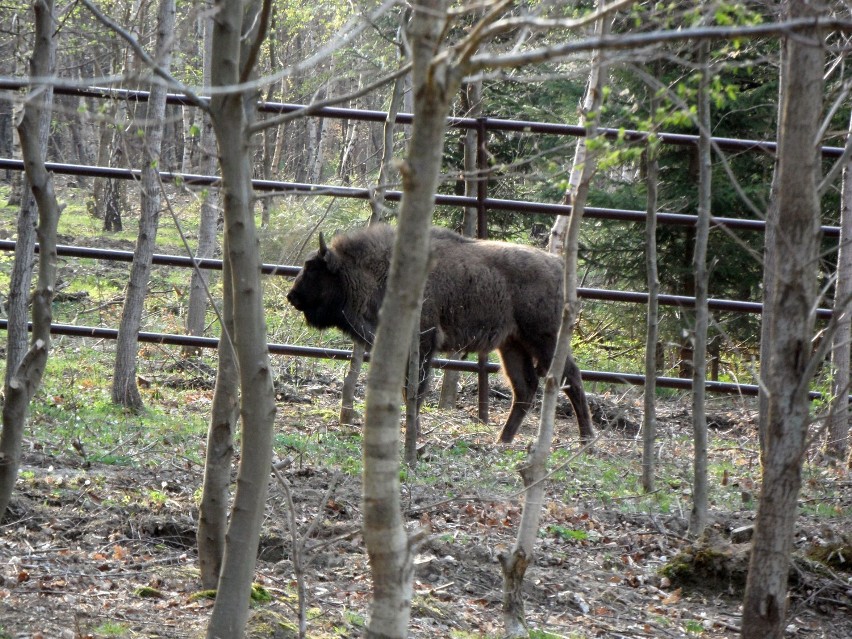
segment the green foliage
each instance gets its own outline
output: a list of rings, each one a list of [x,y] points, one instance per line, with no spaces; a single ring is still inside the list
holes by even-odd
[[[589,539],[589,533],[585,530],[568,528],[564,526],[556,524],[553,524],[547,527],[546,532],[559,538],[565,541],[584,541]]]

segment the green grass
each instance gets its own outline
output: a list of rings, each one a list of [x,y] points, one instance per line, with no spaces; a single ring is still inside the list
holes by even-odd
[[[207,428],[207,417],[203,412],[178,410],[186,403],[187,394],[156,385],[142,391],[148,407],[139,415],[130,413],[110,401],[108,381],[112,375],[112,350],[86,345],[87,340],[68,340],[52,350],[44,375],[42,387],[34,398],[30,409],[29,435],[47,451],[59,454],[79,454],[81,444],[89,460],[112,464],[137,463],[147,456],[146,450],[153,448],[164,452],[175,446],[186,446],[187,453],[200,460],[195,441],[202,441]]]
[[[102,635],[106,637],[121,637],[126,636],[130,629],[128,625],[123,623],[111,621],[104,621],[95,628],[94,631],[95,635]]]
[[[152,387],[142,391],[148,409],[136,416],[113,405],[108,395],[113,363],[113,344],[87,339],[55,338],[43,385],[32,405],[29,435],[48,451],[75,454],[75,443],[82,444],[89,459],[114,464],[153,463],[143,461],[152,454],[155,459],[178,446],[193,462],[200,462],[209,411],[209,391],[181,391],[161,382],[168,377],[167,366],[180,360],[178,349],[140,344],[139,374],[153,380]],[[574,458],[574,450],[555,450],[551,463],[554,484],[561,488],[565,500],[592,500],[623,512],[681,513],[691,502],[691,442],[683,437],[665,444],[677,454],[664,457],[657,469],[658,490],[647,496],[640,487],[641,467],[637,441],[625,441],[623,454],[611,457],[586,455]],[[521,489],[516,467],[527,458],[523,450],[491,446],[493,427],[453,417],[449,445],[430,447],[430,458],[404,473],[403,482],[444,487],[449,496],[490,489],[508,492]],[[300,463],[338,468],[355,476],[362,471],[360,433],[334,430],[338,409],[332,400],[302,411],[290,412],[276,426],[275,448],[279,455],[294,454]],[[117,326],[129,265],[63,257],[58,272],[61,292],[87,292],[88,299],[55,303],[55,321],[91,325]],[[263,261],[297,264],[313,246],[304,240],[325,208],[282,198],[261,235]],[[584,321],[601,327],[592,339],[575,341],[575,354],[582,367],[635,371],[641,368],[635,336],[607,327],[605,321],[613,306],[584,305]],[[352,343],[335,331],[320,332],[306,326],[301,316],[285,300],[291,280],[277,276],[264,281],[269,341],[349,349]],[[181,333],[190,270],[175,268],[153,268],[142,330]],[[753,509],[754,503],[744,505],[737,482],[722,486],[721,476],[758,481],[758,466],[733,453],[710,454],[711,505],[730,510]],[[85,244],[88,238],[111,242],[122,239],[132,246],[136,232],[135,216],[126,216],[126,230],[118,234],[103,234],[100,221],[90,217],[81,193],[66,189],[67,206],[60,221],[60,232]],[[306,358],[272,357],[276,375],[298,387],[303,380],[342,379],[348,364]],[[837,500],[818,469],[805,468],[806,491],[802,511],[822,517],[847,516],[849,507],[837,507]],[[180,224],[193,242],[198,206],[197,196],[180,195],[173,197]],[[183,253],[182,242],[170,214],[164,214],[161,221],[157,252]],[[346,228],[365,217],[364,206],[347,203],[336,207],[324,228]],[[428,404],[424,408],[424,421],[434,420],[433,438],[445,435],[447,415]],[[16,207],[6,207],[0,219],[0,232],[13,233]],[[0,285],[7,284],[12,262],[11,253],[0,253]],[[216,315],[211,311],[207,318],[213,335],[218,334]],[[215,368],[215,353],[204,352],[203,362]],[[734,449],[740,442],[719,442],[715,449]],[[677,397],[679,392],[658,388],[660,397]],[[8,186],[0,187],[0,209],[8,196]],[[219,295],[220,277],[214,273],[214,295]],[[468,459],[477,459],[476,468],[468,468]],[[481,443],[487,430],[488,445]]]

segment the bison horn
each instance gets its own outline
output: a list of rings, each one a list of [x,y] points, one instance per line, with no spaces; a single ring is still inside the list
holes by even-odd
[[[328,249],[322,231],[319,234],[319,254],[322,258],[327,253]]]

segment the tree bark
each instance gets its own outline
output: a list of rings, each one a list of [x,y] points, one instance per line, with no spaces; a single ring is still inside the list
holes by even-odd
[[[659,169],[657,145],[649,144],[645,151],[647,196],[645,233],[646,237],[646,264],[648,291],[648,299],[646,325],[644,408],[642,432],[643,444],[642,469],[642,484],[644,492],[649,493],[654,491],[656,462],[655,447],[657,420],[656,407],[657,348],[659,336],[659,294],[660,284],[658,274],[656,233],[657,223],[658,170]],[[652,112],[655,108],[655,101],[652,100]]]
[[[198,550],[202,587],[206,589],[216,588],[221,570],[225,547],[235,430],[239,413],[239,376],[233,341],[234,332],[234,316],[232,283],[229,260],[223,260],[224,305],[218,350],[218,365],[207,440],[207,446],[201,502],[199,506],[199,524],[197,534]]]
[[[852,160],[847,160],[843,170],[841,195],[840,234],[834,302],[834,315],[838,326],[832,337],[833,397],[829,411],[825,449],[825,453],[837,461],[845,460],[848,450],[849,426],[850,356],[852,335],[852,244],[852,182]],[[850,120],[848,136],[852,135],[852,120]]]
[[[204,334],[205,319],[208,306],[210,275],[207,269],[194,268],[191,276],[186,324],[187,334],[199,336]],[[218,190],[214,188],[204,190],[202,197],[196,258],[201,259],[213,257],[216,247],[218,220]],[[199,144],[200,156],[200,174],[213,175],[216,170],[216,141],[209,113],[205,111],[201,113],[201,127]],[[207,18],[204,25],[203,86],[210,86],[210,75],[212,36],[213,23],[211,18]],[[186,357],[198,354],[192,347],[185,347],[183,352]]]
[[[405,375],[407,356],[416,315],[421,302],[427,272],[430,226],[442,155],[443,140],[450,101],[458,89],[461,79],[457,69],[449,68],[447,59],[436,57],[440,47],[439,39],[446,14],[446,3],[441,0],[429,0],[413,6],[409,37],[412,53],[415,98],[412,136],[406,160],[402,167],[403,191],[396,245],[393,252],[387,289],[381,309],[381,318],[393,317],[393,322],[379,321],[368,381],[364,443],[364,536],[372,572],[373,596],[367,630],[367,637],[399,638],[408,637],[415,546],[404,528],[400,505],[399,454],[399,385]]]
[[[814,368],[811,357],[816,289],[814,266],[818,261],[820,212],[817,189],[820,166],[818,131],[824,85],[822,76],[824,54],[822,33],[815,28],[785,37],[779,112],[779,130],[777,176],[777,217],[770,220],[776,226],[766,264],[774,289],[770,305],[764,305],[768,327],[768,361],[761,362],[762,383],[765,388],[766,414],[761,416],[763,449],[762,490],[757,513],[746,590],[743,605],[742,636],[746,639],[782,639],[785,629],[787,582],[808,422],[808,384]],[[786,8],[789,18],[824,16],[825,7],[800,0],[790,0]]]
[[[138,337],[156,243],[160,213],[160,187],[159,174],[166,104],[166,86],[156,82],[151,88],[145,116],[143,147],[143,164],[141,172],[141,212],[137,239],[119,327],[111,395],[112,401],[136,412],[142,410],[144,402],[137,386],[137,363]],[[155,59],[157,64],[166,71],[170,71],[175,21],[175,0],[161,0],[157,20],[157,39]]]
[[[376,224],[386,220],[384,194],[387,188],[391,170],[394,140],[395,121],[402,99],[404,84],[404,78],[400,77],[395,82],[388,113],[384,123],[382,151],[376,185],[370,196],[371,216],[368,224]],[[340,425],[351,424],[355,421],[354,396],[364,359],[365,351],[365,344],[356,341],[353,345],[352,357],[341,389],[341,406],[339,418]]]
[[[463,144],[464,180],[464,193],[466,197],[476,197],[479,180],[488,179],[484,173],[480,174],[479,170],[485,167],[477,167],[477,130],[468,128],[465,133]],[[457,401],[460,372],[456,370],[444,369],[439,401],[439,408],[446,409],[455,408]],[[482,112],[482,80],[466,83],[462,90],[462,95],[466,117],[479,117]],[[463,235],[470,237],[476,237],[477,211],[476,207],[466,207],[464,212]],[[453,353],[453,358],[460,359],[466,357],[463,352]]]
[[[254,220],[249,127],[257,99],[254,93],[232,91],[215,95],[210,102],[210,114],[217,140],[221,170],[224,216],[224,259],[229,261],[231,302],[234,313],[233,341],[239,374],[241,435],[241,457],[215,602],[207,632],[208,639],[239,639],[244,635],[270,473],[275,402],[268,351],[260,274],[260,249]],[[265,13],[251,3],[216,0],[213,37],[211,73],[212,87],[221,88],[234,87],[250,77],[255,52],[265,34]]]
[[[39,80],[51,77],[55,71],[56,32],[53,0],[37,0],[33,5],[35,20],[35,36],[33,52],[30,63],[30,76],[34,80],[18,129],[26,175],[38,207],[39,221],[37,232],[40,247],[38,263],[38,282],[33,298],[33,330],[30,348],[20,361],[14,363],[14,373],[7,376],[2,414],[2,434],[0,438],[0,521],[8,507],[17,478],[20,461],[20,450],[30,401],[41,384],[50,346],[50,327],[52,319],[52,302],[55,288],[57,227],[60,210],[54,193],[52,176],[45,168],[43,137],[44,121],[49,121],[52,89],[50,83]]]
[[[698,210],[693,257],[693,267],[695,286],[695,324],[692,361],[693,385],[692,396],[694,457],[693,464],[693,504],[690,515],[689,532],[694,538],[700,536],[706,528],[708,501],[707,466],[707,426],[705,410],[708,315],[708,290],[707,249],[711,209],[712,167],[711,146],[710,97],[709,42],[699,43],[699,61],[701,76],[698,95],[699,142],[697,147],[699,170]]]
[[[567,364],[573,366],[571,338],[579,313],[579,300],[577,290],[577,272],[580,229],[588,194],[590,182],[596,167],[595,153],[588,150],[589,144],[578,140],[570,181],[571,215],[558,242],[564,262],[564,298],[562,316],[553,360],[545,377],[539,428],[536,442],[529,455],[527,463],[520,471],[526,490],[522,515],[515,544],[510,552],[499,554],[503,575],[503,596],[502,613],[507,637],[527,637],[529,633],[526,623],[523,596],[523,585],[526,569],[533,560],[544,498],[546,469],[552,442],[557,401]],[[606,58],[603,51],[596,51],[593,56],[582,117],[586,130],[586,141],[596,138],[606,73]],[[608,32],[612,22],[611,16],[596,21],[596,34],[602,35]]]

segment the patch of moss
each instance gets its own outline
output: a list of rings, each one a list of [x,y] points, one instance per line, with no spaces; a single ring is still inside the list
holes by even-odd
[[[266,609],[256,611],[249,619],[246,630],[246,635],[247,639],[295,639],[299,637],[298,628],[299,627],[282,614]]]
[[[806,556],[833,569],[848,572],[852,572],[852,543],[844,539],[828,543],[813,544],[806,550]]]
[[[267,603],[272,601],[272,596],[267,589],[257,583],[253,583],[250,596],[253,603]]]
[[[705,543],[690,547],[677,554],[666,564],[660,568],[659,573],[670,580],[674,586],[707,592],[724,593],[739,596],[744,590],[746,581],[748,562],[747,550],[725,545],[714,545]]]
[[[194,593],[190,595],[189,600],[191,602],[198,601],[204,599],[210,599],[212,600],[216,598],[216,589],[210,589],[208,590],[202,590]]]

